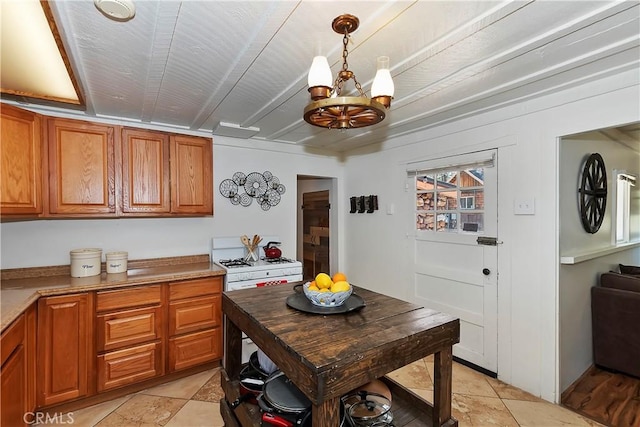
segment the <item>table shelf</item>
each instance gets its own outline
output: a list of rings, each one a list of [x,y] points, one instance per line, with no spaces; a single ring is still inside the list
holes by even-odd
[[[381,379],[387,384],[392,394],[392,410],[394,417],[394,426],[399,427],[409,426],[413,427],[431,426],[433,405],[390,378],[385,376]],[[239,387],[239,382],[230,380],[223,368],[221,372],[221,385],[226,397],[220,400],[220,410],[226,427],[261,427],[261,414],[258,406],[247,402],[241,403],[235,410],[231,408],[231,403],[240,396]]]

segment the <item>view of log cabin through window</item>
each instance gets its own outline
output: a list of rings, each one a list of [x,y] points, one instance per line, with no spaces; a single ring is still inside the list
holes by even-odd
[[[459,232],[484,232],[484,167],[466,167],[458,169],[437,170],[418,173],[415,178],[416,204],[416,230]]]

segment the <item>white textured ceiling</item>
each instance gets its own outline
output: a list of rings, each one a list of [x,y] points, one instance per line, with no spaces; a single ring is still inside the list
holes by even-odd
[[[86,103],[89,116],[125,118],[135,123],[151,123],[229,135],[251,135],[255,139],[345,151],[471,114],[554,91],[628,69],[640,67],[640,3],[636,1],[299,1],[136,1],[136,16],[128,22],[111,21],[101,14],[90,0],[52,2],[51,6]],[[328,56],[334,74],[341,66],[342,37],[331,30],[331,21],[342,12],[359,16],[360,28],[352,35],[348,63],[367,92],[375,72],[376,56],[389,55],[396,92],[386,120],[372,127],[345,131],[331,131],[308,125],[302,118],[303,107],[309,102],[306,79],[313,55],[320,53]]]

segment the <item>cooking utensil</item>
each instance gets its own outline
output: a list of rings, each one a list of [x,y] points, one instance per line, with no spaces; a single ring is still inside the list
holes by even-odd
[[[258,235],[254,235],[251,241],[247,235],[241,236],[241,241],[246,248],[248,252],[244,259],[246,261],[258,261],[259,257],[256,251],[257,245],[257,241],[262,240]]]
[[[358,427],[372,427],[393,426],[393,415],[391,411],[391,401],[381,394],[361,390],[356,393],[346,396],[342,400],[346,408],[347,415],[353,426]]]
[[[268,424],[280,427],[293,427],[294,423],[282,417],[268,412],[264,412],[261,418],[262,422]]]
[[[266,257],[272,259],[281,257],[282,253],[280,249],[274,245],[276,245],[282,244],[280,243],[282,242],[274,242],[272,241],[267,243],[263,248]]]

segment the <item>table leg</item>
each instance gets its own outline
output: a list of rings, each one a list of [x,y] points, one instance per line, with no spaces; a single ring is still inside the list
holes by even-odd
[[[434,396],[433,419],[433,425],[438,427],[445,426],[457,426],[457,422],[452,419],[451,407],[452,391],[452,348],[450,346],[434,354]]]
[[[225,330],[224,343],[224,367],[230,379],[238,379],[241,370],[242,360],[242,331],[232,322],[225,316],[224,319]]]
[[[340,397],[336,397],[326,401],[319,405],[312,405],[312,427],[334,427],[340,425]]]

